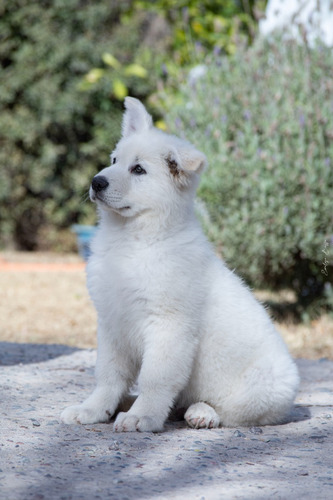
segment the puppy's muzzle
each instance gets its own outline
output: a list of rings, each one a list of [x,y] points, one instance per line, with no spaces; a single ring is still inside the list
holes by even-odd
[[[100,192],[104,190],[109,186],[109,183],[105,176],[99,175],[98,175],[93,178],[91,186],[92,186],[93,191],[97,192],[96,193]]]

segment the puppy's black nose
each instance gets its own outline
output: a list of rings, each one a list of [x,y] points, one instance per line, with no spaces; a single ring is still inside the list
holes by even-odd
[[[92,181],[92,188],[95,192],[99,192],[107,188],[109,184],[108,180],[103,176],[102,175],[98,175],[94,177]]]

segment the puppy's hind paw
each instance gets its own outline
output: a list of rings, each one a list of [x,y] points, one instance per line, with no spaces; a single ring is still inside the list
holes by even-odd
[[[184,417],[189,426],[196,429],[205,428],[215,428],[219,426],[220,422],[220,418],[216,412],[212,407],[205,403],[201,402],[194,404],[190,406],[186,412]]]

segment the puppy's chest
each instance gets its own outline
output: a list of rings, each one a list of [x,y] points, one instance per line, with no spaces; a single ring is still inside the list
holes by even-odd
[[[98,311],[103,314],[112,312],[114,317],[126,317],[137,315],[141,315],[154,307],[154,303],[159,302],[159,297],[168,286],[165,273],[158,259],[153,252],[148,252],[138,251],[133,253],[126,252],[122,255],[118,252],[111,252],[104,257],[104,259],[95,262],[88,270],[88,285],[90,294]]]

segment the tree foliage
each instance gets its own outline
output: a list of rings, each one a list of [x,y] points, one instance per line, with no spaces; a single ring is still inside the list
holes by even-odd
[[[87,221],[93,217],[93,210],[88,203],[82,203],[82,198],[87,191],[91,177],[100,169],[107,165],[109,153],[118,137],[122,104],[115,88],[108,80],[101,81],[96,85],[83,89],[84,78],[95,66],[107,65],[108,61],[103,61],[103,54],[114,54],[124,70],[124,83],[128,92],[143,99],[154,89],[154,82],[134,73],[135,56],[140,44],[141,19],[133,18],[130,31],[120,22],[124,11],[129,11],[130,1],[104,1],[86,2],[82,0],[42,0],[36,3],[25,0],[13,0],[1,6],[0,27],[1,38],[0,49],[1,72],[0,119],[0,239],[3,245],[13,237],[20,248],[33,249],[38,245],[39,229],[46,224],[63,228],[81,220]]]
[[[139,0],[134,3],[134,9],[138,8],[155,11],[166,18],[171,28],[172,32],[170,43],[174,61],[182,65],[192,63],[196,58],[196,52],[218,50],[227,54],[236,52],[237,40],[241,34],[247,41],[252,42],[257,30],[257,21],[264,11],[267,0],[250,0],[244,1],[226,0],[222,2],[218,0]]]

